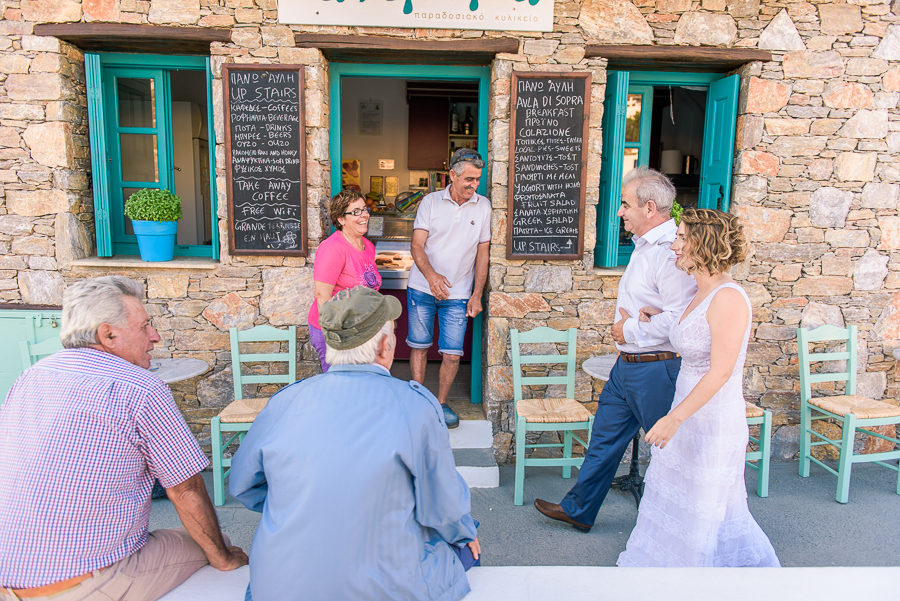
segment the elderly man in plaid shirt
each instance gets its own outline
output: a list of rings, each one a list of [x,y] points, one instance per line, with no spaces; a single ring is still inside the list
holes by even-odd
[[[14,383],[0,412],[0,599],[107,600],[154,601],[208,563],[221,570],[233,570],[248,562],[247,556],[223,536],[200,473],[209,463],[176,407],[169,387],[148,371],[150,352],[160,339],[141,303],[143,287],[126,277],[110,276],[79,281],[64,292],[61,339],[65,349],[31,367]],[[179,514],[185,529],[148,531],[151,489],[154,478],[160,481]]]

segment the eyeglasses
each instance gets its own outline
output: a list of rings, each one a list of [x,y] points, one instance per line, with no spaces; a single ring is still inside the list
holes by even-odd
[[[453,165],[463,162],[470,161],[470,162],[483,161],[482,157],[477,151],[473,150],[467,150],[462,153],[458,156],[453,158]]]
[[[371,214],[371,210],[368,206],[363,208],[358,208],[352,211],[346,212],[342,215],[352,215],[355,217],[359,217],[365,214],[367,215]]]

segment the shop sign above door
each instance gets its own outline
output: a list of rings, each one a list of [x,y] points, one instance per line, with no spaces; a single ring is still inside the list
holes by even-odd
[[[280,0],[278,4],[279,23],[288,24],[384,27],[397,28],[428,28],[550,32],[553,28],[553,0],[322,0]]]

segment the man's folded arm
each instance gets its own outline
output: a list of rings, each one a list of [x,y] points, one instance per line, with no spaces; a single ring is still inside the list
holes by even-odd
[[[624,323],[623,332],[626,342],[642,347],[655,346],[669,342],[669,333],[672,326],[680,317],[696,293],[696,285],[692,277],[674,266],[674,255],[660,260],[657,276],[658,289],[663,305],[655,308],[661,309],[661,313],[652,316],[649,322],[639,322],[637,311],[642,307],[635,308],[635,313]]]

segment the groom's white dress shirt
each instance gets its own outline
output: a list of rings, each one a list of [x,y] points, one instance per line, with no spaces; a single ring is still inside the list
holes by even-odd
[[[625,322],[623,330],[626,343],[616,345],[620,352],[631,353],[648,353],[674,350],[669,340],[669,332],[673,324],[677,322],[697,291],[695,279],[675,266],[675,253],[669,248],[676,238],[677,224],[671,219],[640,236],[634,235],[632,239],[635,248],[619,285],[615,316],[614,321],[618,322],[621,318],[620,308],[624,308],[632,317]],[[652,317],[650,322],[639,322],[639,310],[647,305],[663,311]]]

